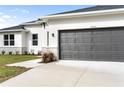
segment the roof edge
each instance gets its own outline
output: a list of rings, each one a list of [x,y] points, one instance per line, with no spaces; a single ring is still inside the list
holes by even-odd
[[[78,16],[80,15],[85,16],[89,16],[93,15],[97,14],[95,15],[102,14],[100,15],[104,14],[115,13],[122,13],[120,12],[124,13],[124,8],[120,8],[122,9],[113,9],[105,10],[93,11],[87,12],[73,13],[65,14],[53,15],[43,16],[39,19],[52,19],[63,18],[73,16]]]
[[[25,31],[26,32],[30,32],[28,30],[16,29],[14,30],[0,30],[0,32],[21,32]]]
[[[43,22],[47,22],[42,20],[42,19],[38,20],[35,22],[33,22],[29,23],[31,22],[27,22],[20,24],[25,26],[28,25],[38,25],[42,23]]]

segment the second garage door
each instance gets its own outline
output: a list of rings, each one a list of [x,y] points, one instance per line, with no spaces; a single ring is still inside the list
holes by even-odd
[[[112,61],[124,61],[124,28],[106,28],[102,29],[96,29],[78,30],[66,30],[60,31],[59,48],[60,56],[59,54],[60,59],[75,60],[95,60]]]

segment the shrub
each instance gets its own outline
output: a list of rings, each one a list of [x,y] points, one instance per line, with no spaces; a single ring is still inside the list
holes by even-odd
[[[25,53],[23,54],[28,55],[28,52],[26,51],[23,52]]]
[[[11,52],[10,50],[9,55],[12,55],[12,51]]]
[[[2,55],[6,54],[5,53],[4,49],[3,51],[2,49]]]
[[[47,52],[43,53],[42,58],[42,60],[45,64],[46,63],[52,62],[57,60],[55,55],[53,54],[55,53],[50,52]]]

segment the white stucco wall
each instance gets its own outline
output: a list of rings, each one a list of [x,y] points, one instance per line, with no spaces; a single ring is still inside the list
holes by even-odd
[[[42,51],[43,47],[46,47],[47,43],[46,44],[47,39],[46,41],[46,35],[47,33],[41,25],[28,25],[24,27],[28,30],[30,31],[27,33],[27,44],[28,52],[32,53],[30,52],[33,51],[34,51],[35,54],[39,53],[38,52],[38,51]],[[38,45],[37,46],[33,46],[32,43],[32,34],[38,34]]]
[[[3,50],[7,51],[5,52],[7,53],[11,51],[15,54],[16,51],[19,51],[20,54],[22,52],[22,48],[21,48],[23,45],[22,40],[22,36],[21,32],[8,32],[6,33],[0,33],[0,55],[2,50]],[[4,35],[7,34],[14,34],[15,36],[15,45],[13,46],[4,46]]]
[[[21,32],[21,36],[22,40],[21,43],[22,41],[22,47],[27,47],[27,33],[29,32]]]
[[[8,32],[6,33],[0,33],[0,47],[22,47],[22,37],[21,32],[16,32],[10,33],[12,32]],[[13,46],[4,46],[4,41],[3,43],[4,40],[3,39],[4,37],[3,36],[7,34],[14,34],[15,36],[15,45]]]
[[[84,16],[86,17],[80,16],[71,18],[70,16],[70,18],[66,18],[52,19],[48,19],[48,25],[49,25],[47,29],[50,33],[49,42],[50,45],[49,46],[52,51],[56,53],[55,54],[58,56],[58,32],[59,30],[72,29],[77,29],[92,28],[110,27],[123,26],[124,26],[124,13],[120,13],[122,14],[113,14],[92,16],[86,16],[88,17]],[[54,33],[55,35],[55,37],[51,37],[53,36],[50,34]]]

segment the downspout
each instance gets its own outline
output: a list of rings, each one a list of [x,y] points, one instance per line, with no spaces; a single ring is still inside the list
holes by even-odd
[[[44,22],[41,22],[41,26],[45,27],[44,28],[44,30],[46,30],[46,26],[48,26],[48,25],[47,21],[44,21],[41,19],[37,19],[42,21]],[[47,32],[47,50],[49,47],[49,31],[45,31]]]
[[[49,31],[47,31],[47,47],[49,47]]]

